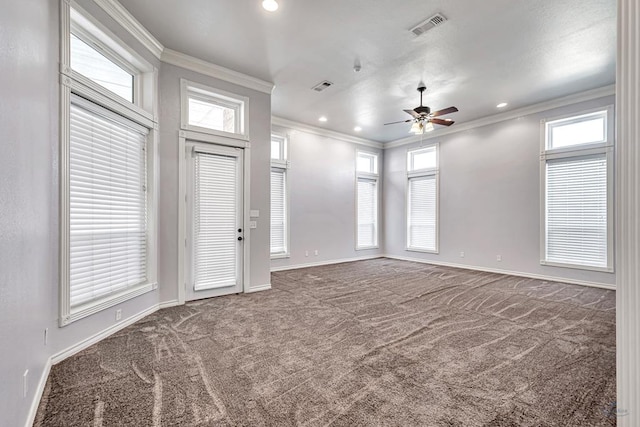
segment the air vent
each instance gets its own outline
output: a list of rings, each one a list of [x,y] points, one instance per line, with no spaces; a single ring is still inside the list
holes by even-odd
[[[325,80],[312,88],[314,91],[321,92],[326,89],[333,85],[333,83]]]
[[[410,30],[413,33],[417,36],[419,36],[429,30],[433,28],[442,24],[448,20],[443,15],[438,13],[426,20],[416,26]]]

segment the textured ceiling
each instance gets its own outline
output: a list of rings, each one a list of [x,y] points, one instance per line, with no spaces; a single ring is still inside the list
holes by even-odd
[[[276,116],[382,142],[408,136],[408,125],[381,126],[386,122],[410,118],[401,110],[418,106],[419,96],[415,89],[421,80],[428,85],[424,103],[436,110],[454,105],[461,111],[448,116],[460,123],[495,114],[497,102],[507,101],[512,109],[611,84],[615,81],[616,0],[431,0],[278,0],[281,8],[273,13],[263,11],[260,0],[119,0],[165,47],[274,83],[272,114]],[[414,36],[409,29],[438,12],[446,16],[449,21],[418,37]],[[334,82],[333,86],[320,94],[310,88],[325,79]],[[356,60],[362,64],[362,70],[356,74],[352,68]],[[317,122],[321,114],[329,118],[326,123]],[[362,127],[361,133],[352,130],[357,124]]]

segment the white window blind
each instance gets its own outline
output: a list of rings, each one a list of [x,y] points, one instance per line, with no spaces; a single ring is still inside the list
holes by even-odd
[[[427,175],[423,176],[409,178],[408,201],[407,236],[408,248],[429,251],[437,251],[437,206],[436,175]]]
[[[597,267],[608,267],[607,252],[607,165],[606,154],[596,156],[555,160],[548,161],[546,165],[546,261]]]
[[[195,264],[195,275],[194,290],[200,290],[231,286],[235,286],[238,278],[237,273],[237,258],[238,244],[237,240],[238,196],[237,172],[238,160],[234,157],[196,152],[195,164],[194,258]]]
[[[147,216],[146,181],[146,145],[147,131],[126,119],[113,115],[97,106],[87,109],[72,103],[70,114],[69,179],[70,216],[69,220],[70,238],[69,248],[70,266],[70,306],[75,307],[125,290],[147,281]]]
[[[272,168],[271,173],[271,241],[270,239],[271,254],[282,254],[287,253],[286,240],[286,222],[286,169]]]
[[[357,248],[373,247],[377,246],[377,222],[378,203],[377,179],[358,178],[357,183],[357,228]]]

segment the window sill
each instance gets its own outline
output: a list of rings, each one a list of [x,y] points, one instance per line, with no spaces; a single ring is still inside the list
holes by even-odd
[[[377,245],[375,246],[368,246],[356,247],[355,250],[358,251],[366,250],[379,249],[379,246]]]
[[[437,250],[433,250],[417,248],[407,247],[406,246],[405,251],[415,252],[426,253],[435,254],[439,254],[439,251]]]
[[[615,271],[613,267],[601,267],[573,264],[564,263],[547,261],[545,260],[541,260],[539,265],[554,267],[568,268],[573,269],[590,271],[594,271],[608,273],[614,273]]]
[[[89,302],[75,308],[71,309],[70,313],[62,316],[59,323],[61,327],[68,325],[76,321],[114,306],[154,290],[158,287],[157,283],[149,283],[147,284],[143,284],[103,298],[98,300]]]
[[[290,258],[290,254],[288,253],[281,253],[277,254],[272,254],[270,255],[270,259],[283,259]]]

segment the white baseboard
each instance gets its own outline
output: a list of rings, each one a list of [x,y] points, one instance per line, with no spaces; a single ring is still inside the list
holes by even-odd
[[[371,256],[366,256],[333,260],[323,261],[318,262],[276,267],[272,267],[270,271],[273,272],[290,270],[311,267],[344,263],[358,261],[367,260],[386,257],[384,255],[369,255]]]
[[[132,324],[148,315],[157,311],[159,306],[156,304],[144,310],[93,335],[55,354],[51,358],[53,366],[54,365],[100,341],[117,332]]]
[[[251,287],[244,292],[246,293],[252,293],[270,290],[271,288],[271,284],[269,283],[270,284],[261,285],[253,287]]]
[[[566,283],[612,290],[616,290],[615,285],[606,284],[579,280],[528,273],[475,266],[460,264],[445,262],[435,261],[409,257],[392,255],[387,254],[383,257],[394,259],[449,267],[478,271],[502,274],[535,279],[557,282]]]
[[[160,303],[152,306],[108,328],[97,333],[74,345],[51,356],[47,360],[32,402],[25,426],[30,427],[33,425],[49,374],[52,366],[100,341],[132,324],[145,317],[161,309],[181,305],[178,300],[173,300]]]
[[[160,303],[159,302],[158,309],[162,309],[176,306],[185,304],[183,302],[182,304],[177,300],[171,300],[173,301],[168,301]]]
[[[51,368],[52,364],[52,359],[53,358],[49,357],[46,362],[44,368],[37,386],[33,400],[31,404],[25,425],[25,427],[32,427],[34,423],[42,396],[46,385]]]

